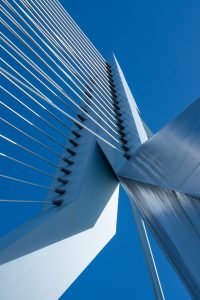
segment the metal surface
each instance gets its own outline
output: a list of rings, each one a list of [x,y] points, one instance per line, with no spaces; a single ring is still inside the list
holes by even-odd
[[[116,231],[119,183],[112,170],[107,163],[106,159],[98,148],[93,137],[89,136],[86,130],[86,135],[81,139],[79,149],[73,165],[71,168],[72,173],[68,177],[71,183],[67,188],[67,193],[62,196],[64,203],[61,207],[53,207],[48,199],[46,203],[46,209],[37,217],[23,225],[1,239],[0,250],[0,279],[1,283],[0,298],[5,300],[16,299],[25,300],[29,299],[33,300],[44,299],[53,300],[58,299],[109,241],[112,238]],[[55,196],[52,191],[47,198],[53,200]],[[100,193],[103,189],[104,193]]]
[[[122,113],[123,123],[125,126],[126,137],[128,141],[127,146],[128,144],[129,152],[132,156],[140,146],[141,148],[141,144],[148,140],[148,136],[146,131],[137,106],[132,94],[129,88],[123,73],[117,60],[113,54],[112,65],[114,72],[114,77],[118,94],[119,96],[121,109]],[[133,209],[133,213],[138,231],[142,246],[147,266],[152,284],[154,291],[155,299],[159,300],[163,300],[165,299],[158,273],[150,243],[148,237],[145,224],[138,210],[135,206],[135,204],[132,200],[132,197],[130,197]],[[120,170],[124,165],[131,173],[132,169],[130,163],[131,159],[124,159],[118,152],[114,151],[110,151],[107,145],[103,144],[100,140],[98,142],[100,145],[113,169],[118,176]],[[120,176],[119,178],[120,182],[121,180]]]
[[[14,168],[7,167],[3,180],[7,179],[32,186],[49,188],[43,211],[34,219],[16,229],[1,240],[0,249],[0,299],[43,300],[58,299],[116,233],[116,226],[119,183],[123,185],[130,197],[136,222],[153,286],[156,299],[164,299],[163,293],[145,225],[147,223],[167,256],[192,294],[195,300],[199,298],[200,250],[200,210],[199,206],[200,188],[200,98],[174,120],[149,140],[151,132],[142,119],[138,108],[115,56],[111,60],[108,64],[105,60],[62,7],[57,0],[3,1],[2,2],[2,16],[3,65],[2,112],[2,128],[1,141],[6,144],[3,159],[10,163],[17,163],[20,171],[16,174]],[[15,189],[16,193],[22,190],[19,200],[9,197],[7,188],[0,201],[27,203],[28,199],[34,203],[43,201],[37,193],[37,199],[31,199],[31,193],[25,196],[25,189]],[[38,185],[31,176],[27,176],[28,181],[20,179],[19,174],[25,175],[23,167],[38,174]],[[10,131],[7,138],[8,127]]]
[[[145,221],[150,228],[155,238],[173,266],[185,284],[193,298],[194,299],[200,299],[200,216],[200,200],[183,194],[136,181],[126,178],[121,177],[121,181],[133,202],[140,210]]]
[[[149,140],[143,144],[133,156],[131,160],[119,171],[119,175],[125,177],[143,182],[152,184],[174,190],[196,197],[200,197],[200,98],[199,98],[177,117],[162,129]]]

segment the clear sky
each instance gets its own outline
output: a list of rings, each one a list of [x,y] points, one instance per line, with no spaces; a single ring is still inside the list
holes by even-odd
[[[109,58],[113,50],[117,57],[142,114],[143,118],[155,133],[200,95],[200,1],[191,0],[162,1],[158,0],[148,1],[149,0],[97,1],[86,0],[82,1],[68,1],[62,0],[62,4],[92,41],[105,58]],[[131,208],[125,193],[121,191],[117,234],[109,244],[63,296],[61,300],[133,300],[148,300],[155,299],[145,264],[140,243],[132,215]],[[154,241],[152,241],[153,248],[166,300],[187,300],[191,299],[187,292],[166,260]]]
[[[114,52],[120,64],[139,107],[143,118],[152,130],[155,133],[200,95],[200,0],[152,0],[126,0],[120,1],[60,0],[62,4],[107,60]],[[60,299],[64,300],[153,300],[154,296],[147,270],[129,202],[123,190],[121,190],[120,196],[117,234],[107,246]],[[183,286],[159,249],[155,241],[151,238],[152,245],[166,300],[187,300],[191,299]],[[0,209],[0,235],[2,235],[35,215],[42,206],[14,204],[10,206],[1,204]],[[31,189],[13,183],[12,188],[4,190],[3,197],[15,198],[30,196],[31,200],[44,199],[46,192],[40,194],[36,192],[31,194]],[[17,178],[25,174],[17,168],[2,159],[0,165],[4,173]],[[25,143],[24,138],[1,125],[1,130],[10,137]],[[21,155],[16,148],[14,153],[10,145],[3,145],[3,149],[12,155]],[[20,120],[17,124],[26,130],[26,126]],[[28,156],[20,158],[29,164]],[[39,176],[31,178],[40,182]],[[37,163],[33,157],[30,164]],[[31,173],[27,171],[25,180]],[[40,181],[48,186],[49,182]],[[29,133],[36,134],[30,129]],[[22,109],[21,113],[28,113]],[[37,132],[37,137],[42,138]],[[5,101],[11,101],[5,97]],[[51,158],[50,154],[47,158]]]

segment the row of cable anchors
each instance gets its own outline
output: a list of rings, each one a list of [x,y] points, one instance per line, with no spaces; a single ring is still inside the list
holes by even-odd
[[[122,113],[119,111],[121,110],[120,105],[120,103],[118,99],[117,92],[115,88],[115,86],[113,78],[112,70],[111,66],[107,63],[106,64],[108,77],[109,85],[110,83],[110,88],[112,95],[114,112],[115,112],[116,123],[118,127],[119,137],[119,139],[121,143],[121,147],[123,150],[123,155],[126,159],[130,159],[130,155],[128,152],[129,149],[127,145],[128,142],[126,138],[125,128],[122,124],[123,124],[123,122],[122,117],[121,119]]]

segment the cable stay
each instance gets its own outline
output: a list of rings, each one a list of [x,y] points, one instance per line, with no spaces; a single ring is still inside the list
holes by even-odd
[[[94,131],[90,129],[82,123],[81,123],[66,112],[64,111],[56,105],[51,101],[50,100],[40,96],[40,94],[38,94],[33,90],[18,79],[17,79],[9,73],[1,68],[2,71],[2,75],[8,78],[5,73],[6,73],[13,78],[18,82],[30,90],[34,93],[35,93],[43,100],[55,108],[64,115],[70,120],[78,124],[89,131],[89,132],[94,134],[97,137],[108,144],[112,147],[116,149],[118,149],[118,151],[122,152],[122,151],[107,141],[95,132]],[[96,125],[102,129],[113,139],[119,144],[120,144],[119,140],[113,137],[105,128],[89,115],[87,114],[94,122]]]
[[[47,176],[57,180],[64,184],[67,184],[68,182],[69,181],[65,179],[60,177],[57,177],[47,172],[37,168],[31,165],[21,161],[22,160],[17,160],[17,159],[3,153],[0,153],[0,157],[1,156],[14,162],[22,165],[32,170],[40,173]]]
[[[83,44],[86,49],[86,52],[93,53],[93,54],[101,69],[105,67],[105,60],[102,56],[90,41],[80,28],[73,20],[70,16],[63,8],[59,2],[51,1],[49,7],[52,7],[51,12],[53,11],[57,13],[58,15],[58,19],[65,20],[65,25],[68,24],[68,25],[71,29],[71,30],[74,35],[79,37],[79,40],[83,41]],[[47,3],[45,0],[45,4],[47,4]]]
[[[46,200],[45,201],[43,200],[44,201],[38,200],[20,200],[4,199],[0,199],[0,203],[44,203],[42,204],[50,203],[56,206],[60,206],[63,202],[63,200],[59,199],[50,201]]]
[[[76,64],[74,61],[74,58],[77,62],[81,63],[80,62],[77,58],[77,54],[75,55],[73,49],[69,49],[69,45],[67,45],[63,38],[63,37],[57,30],[55,26],[54,25],[53,29],[46,23],[44,19],[48,20],[41,10],[40,10],[38,14],[37,12],[31,5],[27,8],[30,14],[34,17],[37,22],[39,22],[40,26],[17,4],[14,0],[15,3],[23,12],[28,18],[34,24],[36,28],[40,30],[40,32],[44,35],[45,39],[46,37],[52,46],[52,39],[55,45],[53,46],[59,51],[58,48],[62,50],[65,55],[64,55],[59,52],[67,63],[70,64],[70,71],[72,68],[75,72],[76,71],[73,66],[67,61],[65,56],[71,57],[66,53],[66,49],[73,57],[73,59],[71,59],[76,66],[80,69]],[[36,15],[40,18],[43,23],[50,29],[51,35],[49,32],[41,23],[36,16]],[[86,69],[81,65],[85,72],[89,75],[90,75]],[[58,43],[52,35],[53,35],[58,39],[59,43]],[[92,67],[90,63],[89,68],[90,71]],[[34,13],[30,11],[30,7],[34,12]],[[59,36],[55,33],[56,31],[59,35]],[[63,44],[64,48],[60,45]],[[43,17],[39,16],[42,14]],[[37,4],[33,3],[35,7],[35,5]],[[111,99],[113,98],[109,97],[111,101]],[[109,91],[108,89],[107,87],[107,91]],[[21,4],[25,5],[24,3]],[[50,23],[49,20],[48,23]]]
[[[0,177],[5,179],[14,181],[23,183],[29,185],[30,185],[44,189],[53,191],[61,195],[65,193],[66,191],[63,189],[57,188],[53,188],[46,186],[41,185],[33,182],[27,181],[13,177],[8,176],[3,174],[0,174]]]
[[[77,53],[82,54],[89,66],[88,70],[89,69],[94,69],[95,73],[99,75],[101,79],[104,83],[104,85],[108,85],[108,84],[104,76],[105,63],[105,59],[103,64],[95,58],[95,54],[93,52],[90,48],[87,48],[87,43],[86,45],[85,41],[81,42],[82,38],[82,36],[77,34],[73,27],[68,20],[64,20],[62,14],[59,14],[55,7],[50,6],[54,3],[50,3],[47,7],[48,9],[45,10],[46,5],[41,3],[39,4],[37,0],[36,3],[43,6],[44,11],[46,14],[48,10],[49,11],[49,15],[53,17],[59,27],[61,32],[64,33],[65,37],[70,36],[71,40],[74,41],[75,45],[77,45],[80,47],[77,50],[77,46],[74,47],[75,53]],[[90,63],[92,60],[92,64]],[[89,57],[88,55],[89,52]]]
[[[93,65],[92,63],[91,65],[91,56],[90,59],[89,66],[87,71],[85,67],[81,64],[83,63],[85,65],[84,61],[78,56],[80,55],[79,51],[74,51],[73,49],[69,48],[70,46],[66,44],[66,38],[69,43],[76,48],[77,48],[77,44],[74,46],[73,42],[71,43],[69,37],[69,33],[68,35],[64,34],[60,34],[62,33],[58,32],[63,30],[59,28],[58,24],[53,21],[52,14],[51,17],[51,21],[47,18],[50,17],[47,12],[47,9],[41,8],[37,13],[38,8],[36,4],[32,1],[31,0],[32,4],[35,6],[35,10],[31,5],[27,7],[26,5],[26,7],[34,18],[40,23],[38,24],[44,23],[49,29],[51,33],[51,35],[50,35],[48,30],[46,29],[44,25],[41,25],[43,29],[52,41],[52,38],[56,44],[56,46],[62,50],[64,54],[64,57],[62,54],[63,60],[64,58],[66,62],[66,60],[65,56],[67,55],[70,59],[88,80],[91,81],[91,76],[95,76],[96,72],[92,75],[88,72],[89,69],[90,72]],[[99,84],[99,80],[95,81],[95,86],[98,91],[101,95],[107,102],[108,103],[104,105],[109,105],[111,110],[112,105],[108,99],[112,101],[112,97],[111,96],[109,87],[104,88]],[[80,76],[80,73],[77,72],[74,67],[70,64],[70,65],[73,69],[74,74],[75,73],[79,75],[76,76]],[[41,22],[36,17],[36,15],[40,18]],[[60,42],[59,43],[55,41],[55,38]],[[83,79],[86,84],[86,82],[81,75],[82,81]],[[81,67],[80,67],[76,64],[79,63]],[[54,27],[51,27],[53,23]],[[56,36],[53,38],[52,35]],[[44,15],[47,14],[47,17]],[[75,62],[76,60],[78,62],[76,63]],[[99,87],[101,91],[98,89]],[[105,97],[105,96],[109,98],[105,98]],[[24,2],[23,5],[25,5]],[[61,45],[62,43],[63,47]]]
[[[68,138],[69,137],[54,126],[44,118],[33,110],[27,105],[20,100],[7,90],[4,87],[0,86],[0,88],[4,90],[4,92],[5,92],[15,100],[28,110],[33,114],[35,115],[43,121],[51,128],[64,137],[64,138]]]
[[[40,128],[34,124],[26,118],[11,108],[1,101],[0,100],[0,104],[4,106],[7,110],[11,111],[12,113],[16,115],[20,118],[26,122],[31,126],[32,126],[37,130],[47,137],[51,140],[56,144],[63,148],[66,148],[61,143],[56,140],[51,136],[44,131]]]
[[[21,30],[37,47],[39,49],[55,64],[58,68],[70,81],[74,83],[73,79],[63,70],[58,63],[56,63],[54,59],[37,43],[35,39],[33,39],[21,25],[3,8],[3,13]],[[37,57],[39,56],[43,63],[50,68],[53,73],[57,75],[62,82],[82,101],[85,105],[97,115],[101,118],[101,119],[111,130],[117,134],[117,133],[104,119],[100,117],[96,111],[71,87],[51,66],[43,59],[37,53]],[[55,56],[59,59],[55,54],[55,51],[42,39],[40,37],[35,31],[31,28],[34,34],[40,38],[40,39]],[[82,110],[82,112],[86,114],[78,104],[70,97],[65,92],[67,99],[77,107]],[[96,104],[94,104],[97,109],[107,118],[108,118],[99,108]],[[19,17],[23,19],[24,23],[27,24],[27,23],[19,14]],[[80,90],[80,89],[75,82],[76,87]],[[28,45],[28,47],[32,49],[35,54],[35,51]]]
[[[1,138],[14,145],[20,148],[26,152],[27,152],[33,156],[34,156],[45,162],[50,165],[60,170],[64,173],[68,175],[69,174],[68,170],[64,168],[59,166],[52,162],[42,156],[27,148],[20,144],[9,138],[4,135],[0,134],[0,138]]]

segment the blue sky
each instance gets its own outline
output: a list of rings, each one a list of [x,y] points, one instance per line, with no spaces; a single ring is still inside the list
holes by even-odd
[[[143,118],[155,133],[200,95],[200,7],[200,2],[183,0],[171,1],[126,0],[122,1],[86,1],[60,1],[63,5],[104,56],[108,59],[113,51],[117,57],[142,114]],[[121,194],[119,206],[118,231],[116,236],[87,269],[63,296],[61,300],[86,300],[107,300],[113,299],[117,300],[126,299],[149,300],[154,299],[153,291],[151,286],[134,222],[132,215],[131,208],[125,193],[121,189]],[[190,297],[154,241],[152,239],[152,244],[165,295],[167,300],[189,300]]]
[[[143,118],[152,130],[155,133],[200,95],[200,8],[200,2],[191,0],[161,1],[136,0],[112,1],[95,1],[87,0],[83,1],[61,0],[63,5],[103,55],[108,60],[113,50],[116,55],[139,107]],[[61,300],[119,300],[124,299],[149,300],[154,299],[153,293],[129,202],[123,190],[121,190],[119,206],[119,213],[117,234],[108,245],[63,296]],[[151,239],[152,245],[165,295],[167,300],[190,300],[189,295],[166,260],[153,239]],[[0,235],[2,235],[35,215],[42,206],[17,204],[7,205],[1,204],[0,215]],[[7,188],[3,192],[3,197],[19,199],[28,195],[34,199],[44,199],[46,192],[36,192],[31,194],[31,189],[13,183],[9,191],[9,197]],[[10,176],[22,175],[19,168],[15,168],[2,159],[0,163],[4,173],[10,172]],[[22,143],[26,140],[11,130],[7,133],[7,129],[2,126],[1,130],[6,132],[10,137]],[[3,144],[4,148],[9,155],[13,154],[13,148]],[[40,182],[43,178],[38,175],[31,180]],[[33,176],[32,172],[26,171],[27,178]],[[18,125],[25,129],[23,122],[19,120]],[[39,163],[33,157],[30,163]],[[16,148],[14,155],[21,155]],[[25,115],[26,111],[21,108],[20,112]],[[28,157],[24,156],[23,159],[28,163]],[[29,133],[36,134],[30,128]],[[50,181],[46,180],[44,184],[48,185]],[[43,138],[38,133],[37,138]],[[48,158],[53,159],[49,154]],[[16,109],[20,108],[16,104]]]

